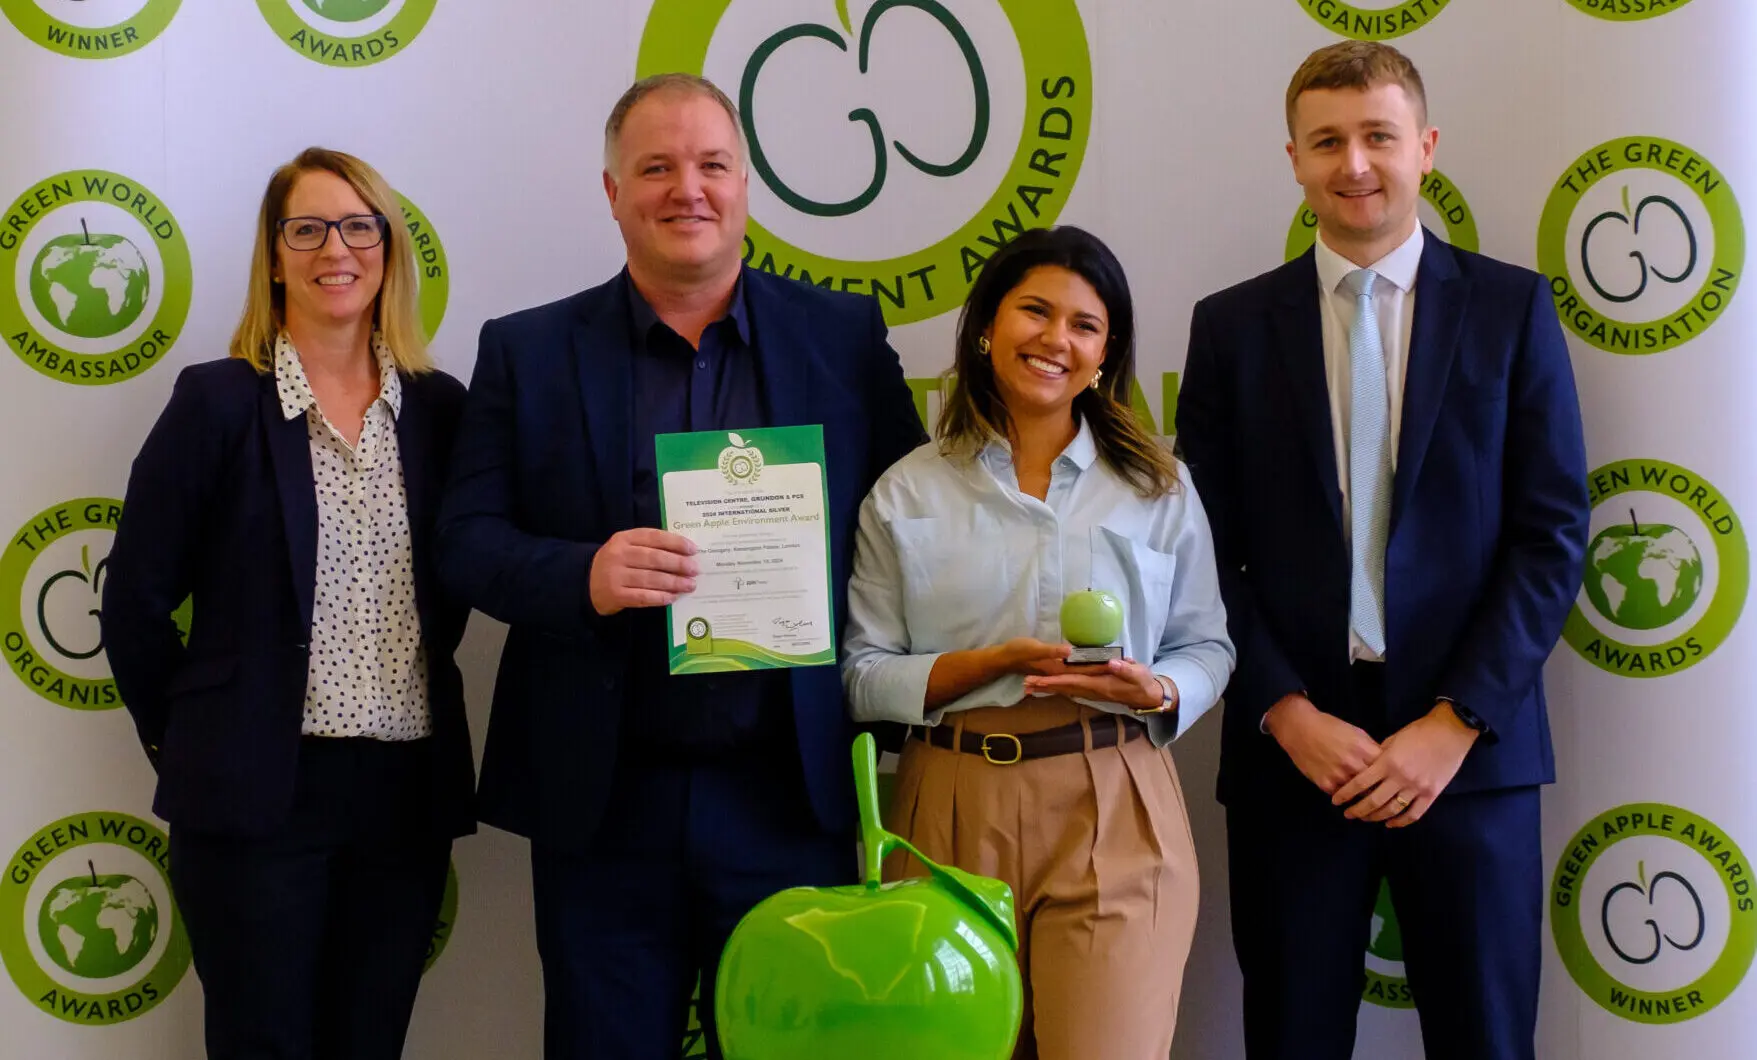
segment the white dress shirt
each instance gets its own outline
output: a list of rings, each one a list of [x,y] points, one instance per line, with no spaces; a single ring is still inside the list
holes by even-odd
[[[1320,234],[1314,252],[1319,285],[1325,365],[1333,431],[1334,450],[1342,504],[1342,529],[1346,540],[1351,534],[1350,444],[1349,439],[1352,387],[1349,333],[1356,315],[1355,297],[1342,285],[1346,277],[1360,267],[1328,247]],[[1408,239],[1367,268],[1378,275],[1373,298],[1385,353],[1392,467],[1395,472],[1415,299],[1415,282],[1425,236],[1419,223]],[[1381,660],[1351,629],[1349,649],[1352,660]]]
[[[303,730],[305,735],[404,741],[432,735],[425,650],[415,598],[410,525],[395,420],[401,411],[402,389],[390,352],[376,332],[372,341],[380,375],[380,394],[367,409],[359,442],[351,447],[322,413],[290,339],[283,333],[276,342],[275,369],[282,414],[288,420],[303,416],[307,424],[318,519],[316,576]]]

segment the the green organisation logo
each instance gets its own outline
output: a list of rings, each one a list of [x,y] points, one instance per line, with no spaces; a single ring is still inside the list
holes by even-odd
[[[1598,18],[1613,21],[1635,21],[1653,18],[1675,11],[1690,0],[1566,0],[1569,4],[1580,11]]]
[[[82,498],[61,503],[34,515],[9,538],[0,554],[0,645],[9,668],[29,689],[54,703],[74,709],[101,710],[122,706],[104,654],[100,624],[101,598],[109,551],[122,508],[120,501],[103,498]]]
[[[1425,26],[1447,7],[1451,0],[1407,0],[1382,6],[1357,5],[1334,0],[1294,0],[1314,19],[1336,33],[1353,39],[1380,41],[1401,37]]]
[[[338,67],[359,67],[381,62],[401,53],[414,41],[433,13],[437,0],[256,0],[260,12],[273,31],[292,49],[315,62]]]
[[[1074,0],[855,0],[821,0],[819,19],[789,22],[754,0],[655,0],[636,59],[638,77],[676,70],[703,74],[737,96],[751,155],[751,211],[743,257],[750,266],[826,287],[875,295],[893,325],[927,319],[959,307],[982,265],[1000,246],[1027,229],[1054,223],[1080,173],[1090,131],[1093,85],[1086,33]]]
[[[1749,584],[1749,557],[1741,520],[1725,496],[1699,475],[1675,464],[1634,458],[1604,465],[1587,476],[1592,513],[1582,590],[1564,626],[1563,639],[1589,661],[1610,672],[1629,677],[1657,677],[1689,668],[1725,642],[1739,619]]]
[[[72,384],[97,385],[127,380],[154,366],[177,342],[188,312],[192,287],[190,255],[182,230],[165,203],[134,179],[97,169],[59,173],[25,190],[0,217],[0,336],[19,359],[42,374]]]
[[[427,216],[403,194],[398,191],[397,199],[411,244],[417,276],[421,320],[428,339],[436,335],[444,318],[449,298],[449,267],[443,243]]]
[[[1443,230],[1449,243],[1462,249],[1474,252],[1479,250],[1480,244],[1475,218],[1463,194],[1451,180],[1437,169],[1427,174],[1422,180],[1420,210],[1423,223]],[[1318,218],[1308,205],[1301,204],[1290,226],[1284,250],[1285,260],[1291,261],[1313,247],[1317,237]]]
[[[109,0],[103,3],[70,3],[65,0],[0,0],[0,12],[27,38],[52,51],[71,57],[94,59],[112,58],[134,52],[156,39],[176,15],[182,0]]]
[[[459,882],[455,862],[449,864],[443,894],[440,912],[430,939],[423,967],[423,973],[431,970],[447,948],[456,923],[459,903]]]
[[[1757,903],[1749,865],[1737,844],[1719,826],[1688,810],[1664,804],[1640,803],[1615,807],[1587,822],[1568,843],[1555,870],[1549,901],[1553,935],[1565,966],[1581,989],[1606,1010],[1633,1022],[1670,1025],[1695,1018],[1728,998],[1739,987],[1757,953]]]
[[[150,823],[125,814],[99,811],[73,815],[49,824],[23,842],[9,860],[0,887],[0,956],[15,986],[41,1011],[74,1024],[103,1025],[125,1022],[150,1010],[171,994],[191,964],[189,944],[171,893],[168,877],[169,840],[165,833]]]
[[[1371,930],[1366,957],[1366,980],[1363,992],[1363,1001],[1386,1008],[1407,1010],[1414,1008],[1414,999],[1406,977],[1400,927],[1393,907],[1388,883],[1382,880],[1371,919]]]
[[[1538,268],[1549,277],[1559,315],[1570,332],[1601,350],[1622,354],[1648,354],[1680,347],[1714,325],[1736,293],[1744,258],[1744,234],[1739,207],[1724,173],[1691,147],[1655,137],[1628,137],[1605,142],[1583,153],[1556,182],[1543,211],[1538,234]]]

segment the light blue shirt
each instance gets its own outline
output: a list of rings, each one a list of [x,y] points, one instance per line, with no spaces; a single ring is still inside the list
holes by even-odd
[[[851,582],[843,674],[855,720],[935,725],[949,712],[988,706],[1010,706],[1025,698],[1022,675],[1004,675],[933,711],[924,711],[928,675],[940,654],[998,644],[1019,636],[1062,642],[1059,611],[1066,593],[1088,588],[1108,590],[1124,604],[1123,652],[1173,682],[1180,695],[1175,727],[1168,716],[1145,715],[1151,739],[1164,747],[1216,703],[1234,667],[1209,527],[1192,480],[1180,462],[1177,492],[1146,500],[1102,463],[1085,423],[1053,465],[1045,500],[1021,491],[1008,446],[995,441],[967,462],[942,455],[935,442],[919,447],[882,476],[862,506]],[[1096,708],[1132,716],[1128,705],[1083,700]]]

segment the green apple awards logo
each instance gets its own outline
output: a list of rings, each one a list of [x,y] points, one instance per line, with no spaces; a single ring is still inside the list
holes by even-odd
[[[137,182],[116,173],[86,170],[60,173],[26,190],[0,219],[0,335],[21,360],[43,374],[68,383],[94,385],[130,379],[151,367],[176,343],[188,312],[192,286],[189,250],[179,225],[163,202]]]
[[[39,512],[14,534],[0,553],[0,647],[12,671],[33,691],[51,701],[71,709],[104,710],[122,705],[103,653],[100,608],[107,558],[123,505],[116,500],[84,497]]]
[[[1738,845],[1713,823],[1683,808],[1642,802],[1620,806],[1589,821],[1570,841],[1555,871],[1550,899],[1551,928],[1563,962],[1579,987],[1603,1008],[1630,1021],[1669,1025],[1693,1019],[1727,999],[1740,984],[1757,953],[1757,906],[1750,869]]]
[[[92,812],[68,816],[41,829],[15,851],[0,882],[0,958],[16,986],[39,1010],[69,1022],[92,1025],[119,1024],[147,1012],[169,996],[191,964],[189,944],[173,900],[167,873],[170,840],[151,823],[120,813]]]
[[[1340,35],[1359,40],[1383,41],[1399,37],[1419,29],[1431,21],[1449,4],[1451,0],[1404,0],[1381,7],[1369,6],[1363,7],[1337,0],[1296,0],[1312,18]]]
[[[449,297],[449,267],[444,247],[436,230],[423,212],[401,193],[397,191],[396,196],[410,240],[416,267],[420,316],[427,337],[430,341],[437,333],[445,315]]]
[[[1079,175],[1091,127],[1092,81],[1086,34],[1074,0],[871,0],[818,0],[821,20],[785,24],[771,6],[744,0],[655,0],[637,58],[637,76],[673,71],[697,72],[736,92],[754,173],[744,259],[750,266],[829,288],[874,294],[892,324],[924,320],[959,307],[986,258],[1024,230],[1054,223]]]
[[[1611,140],[1581,154],[1556,183],[1543,210],[1538,235],[1538,268],[1551,279],[1552,292],[1563,324],[1582,340],[1604,351],[1622,354],[1648,354],[1680,347],[1716,323],[1735,294],[1744,257],[1744,235],[1739,207],[1723,173],[1689,147],[1651,136]]]
[[[439,915],[429,942],[423,966],[423,974],[431,970],[444,952],[451,938],[456,922],[459,903],[459,882],[455,862],[449,863]]]
[[[1632,21],[1648,19],[1664,15],[1681,7],[1690,0],[1568,0],[1569,4],[1580,11],[1598,18],[1613,21]]]
[[[1366,978],[1362,1000],[1381,1007],[1406,1010],[1414,1008],[1414,998],[1406,977],[1400,928],[1391,899],[1388,882],[1382,880],[1371,919],[1371,929],[1366,957]]]
[[[358,67],[374,64],[400,53],[417,37],[429,19],[438,0],[257,0],[257,5],[266,22],[289,47],[317,63],[339,67]]]
[[[1474,217],[1463,195],[1452,181],[1437,169],[1423,177],[1419,207],[1422,221],[1430,227],[1441,227],[1451,245],[1474,252],[1480,249],[1479,237]],[[1291,261],[1313,247],[1317,237],[1318,218],[1308,205],[1301,204],[1289,229],[1284,250],[1285,260]]]
[[[1609,672],[1629,677],[1656,677],[1689,668],[1725,641],[1738,621],[1747,592],[1749,558],[1741,521],[1723,495],[1693,471],[1667,463],[1640,459],[1615,462],[1596,469],[1588,476],[1589,498],[1593,508],[1582,590],[1564,626],[1563,639],[1588,660]]]
[[[764,464],[762,452],[735,433],[729,433],[728,438],[732,444],[722,450],[717,462],[719,470],[729,483],[735,485],[747,485],[755,483],[760,477]]]
[[[0,0],[0,11],[26,37],[51,51],[77,58],[103,59],[124,55],[140,49],[159,36],[176,14],[182,0],[126,0],[88,5],[50,0]]]

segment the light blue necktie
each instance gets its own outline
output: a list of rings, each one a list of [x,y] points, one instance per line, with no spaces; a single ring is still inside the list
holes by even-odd
[[[1349,333],[1351,376],[1351,409],[1349,427],[1349,450],[1352,554],[1351,603],[1351,628],[1376,655],[1384,656],[1384,576],[1392,479],[1386,359],[1372,294],[1378,276],[1370,270],[1358,269],[1343,279],[1344,287],[1355,296],[1356,311]]]

